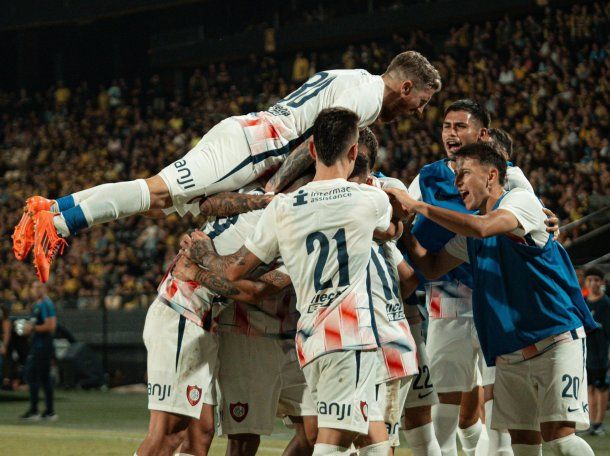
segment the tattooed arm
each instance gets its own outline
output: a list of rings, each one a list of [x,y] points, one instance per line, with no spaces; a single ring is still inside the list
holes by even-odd
[[[296,179],[302,175],[314,162],[313,158],[309,154],[309,145],[313,139],[310,138],[293,150],[283,163],[280,168],[271,178],[265,187],[265,191],[275,193],[279,192],[291,184]]]
[[[251,211],[265,208],[273,199],[274,195],[258,195],[242,194],[234,192],[223,192],[214,195],[202,201],[200,205],[200,211],[203,216],[208,216],[227,217]]]
[[[230,281],[235,281],[240,279],[245,276],[261,263],[261,260],[243,246],[236,252],[230,255],[221,256],[216,253],[211,239],[204,233],[200,231],[196,231],[191,234],[192,241],[190,247],[185,251],[190,260],[211,272],[225,277]]]

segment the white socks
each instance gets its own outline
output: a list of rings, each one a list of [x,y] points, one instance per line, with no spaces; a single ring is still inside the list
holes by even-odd
[[[481,422],[479,419],[475,424],[465,429],[458,428],[458,434],[462,445],[462,449],[466,456],[474,456],[477,445],[481,431],[483,427]]]
[[[388,456],[390,448],[389,441],[385,441],[381,442],[364,447],[360,448],[358,451],[359,456]]]
[[[432,407],[432,414],[433,424],[437,440],[440,447],[442,456],[457,456],[456,434],[459,420],[459,416],[460,406],[458,405],[440,403]]]
[[[414,456],[442,456],[441,449],[436,439],[434,432],[434,427],[432,423],[429,423],[422,426],[409,430],[403,431],[405,437]]]
[[[144,178],[133,181],[105,184],[71,195],[76,205],[61,212],[60,217],[54,217],[54,223],[60,235],[66,237],[70,234],[75,234],[82,229],[147,211],[150,209],[150,192]],[[75,202],[80,199],[80,203]]]
[[[512,447],[515,456],[542,456],[542,445],[533,445],[517,444],[513,444]]]
[[[314,446],[313,456],[343,456],[343,455],[347,456],[351,453],[351,449],[338,446],[321,443],[316,443]]]
[[[510,434],[506,431],[499,431],[491,428],[491,423],[493,407],[493,400],[490,400],[484,403],[485,411],[485,427],[481,433],[477,446],[475,454],[477,456],[486,456],[490,455],[497,456],[511,456],[513,453],[511,446]]]
[[[554,453],[559,456],[595,456],[593,451],[586,441],[574,434],[550,441],[546,442],[551,448]]]

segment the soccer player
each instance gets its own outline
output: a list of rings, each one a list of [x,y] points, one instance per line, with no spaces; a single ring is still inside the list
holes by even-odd
[[[383,242],[372,239],[371,260],[369,267],[371,297],[373,302],[374,316],[380,347],[378,351],[379,363],[376,376],[376,407],[370,413],[369,435],[387,434],[390,447],[399,446],[398,433],[402,408],[413,377],[418,371],[417,367],[416,346],[404,310],[399,282],[399,270],[407,269],[406,274],[413,272],[407,264],[393,241]],[[385,186],[394,186],[406,192],[406,186],[396,179],[371,176],[371,168],[375,162],[378,146],[376,138],[369,128],[360,130],[359,153],[349,181],[359,183],[369,183],[379,188]],[[366,447],[372,443],[368,436],[356,439],[356,447]]]
[[[294,339],[298,317],[295,293],[284,267],[273,268],[274,284],[285,286],[280,292],[253,303],[238,301],[226,303],[218,318],[219,347],[218,352],[218,384],[220,392],[220,429],[229,439],[227,455],[255,455],[260,443],[260,436],[272,434],[276,416],[284,417],[297,432],[285,451],[286,455],[312,454],[313,442],[308,442],[307,435],[315,441],[316,423],[316,410],[306,386],[305,378],[298,364]],[[233,254],[253,232],[262,214],[262,209],[209,222],[204,230],[213,240],[216,251],[222,254]],[[186,281],[195,280],[200,269],[195,264],[187,268],[180,264],[174,272]],[[247,195],[263,195],[263,188],[250,185],[240,191]],[[263,269],[255,275],[263,273]]]
[[[378,118],[387,123],[402,115],[421,113],[433,94],[442,88],[439,73],[424,56],[414,51],[406,51],[393,58],[384,75],[372,75],[364,70],[333,70],[319,72],[300,87],[266,111],[227,118],[212,128],[190,152],[151,178],[101,185],[53,200],[35,196],[27,200],[23,216],[13,234],[13,248],[16,258],[22,261],[34,246],[34,261],[39,279],[44,282],[48,279],[51,263],[56,253],[61,252],[66,244],[65,238],[85,228],[151,210],[177,211],[181,216],[190,210],[197,212],[197,206],[192,204],[195,200],[220,192],[236,190],[260,177],[282,162],[288,153],[310,138],[314,121],[323,108],[342,107],[353,110],[359,117],[359,127],[367,126]]]
[[[383,349],[378,352],[382,354],[378,378],[378,382],[383,384],[386,394],[381,406],[392,450],[400,444],[398,430],[401,424],[414,456],[440,456],[440,449],[433,430],[431,414],[431,406],[439,401],[430,379],[430,375],[421,324],[421,316],[414,294],[418,281],[413,270],[404,259],[394,242],[386,243],[384,250],[380,252],[378,243],[373,240],[372,262],[378,274],[372,274],[372,294],[375,301],[380,302],[382,306],[376,306],[379,315],[376,321],[392,320],[399,323],[403,328],[409,327],[414,345],[416,374],[415,378],[401,377],[404,379],[397,385],[399,377],[393,378],[391,371],[398,367],[399,375],[407,371],[411,372],[411,366],[404,361],[411,361],[407,352],[400,358],[387,356]],[[359,153],[351,180],[356,177],[380,188],[395,188],[406,192],[407,188],[400,180],[384,176],[380,174],[370,175],[375,164],[378,148],[377,139],[369,128],[360,130]],[[387,316],[378,311],[378,307],[385,307]],[[395,366],[392,370],[388,366]],[[402,424],[399,420],[403,416]]]
[[[478,215],[455,211],[416,201],[402,193],[395,193],[404,211],[420,214],[457,234],[437,253],[427,253],[413,236],[407,235],[410,256],[425,276],[433,279],[468,261],[473,272],[473,314],[481,346],[487,365],[497,367],[494,389],[495,402],[492,414],[492,427],[498,429],[509,428],[514,456],[541,455],[541,440],[546,441],[556,455],[577,456],[593,455],[593,451],[585,441],[576,436],[575,430],[588,427],[585,360],[585,332],[597,327],[582,297],[576,276],[567,253],[546,230],[545,217],[540,201],[530,192],[519,188],[505,191],[506,163],[493,146],[477,142],[454,152],[456,163],[456,184],[467,211],[478,211]]]
[[[588,385],[589,413],[591,423],[590,434],[595,435],[604,435],[605,431],[602,426],[606,413],[608,401],[608,353],[610,337],[610,299],[604,292],[604,273],[596,268],[591,268],[585,271],[585,286],[588,290],[588,294],[585,300],[594,318],[602,327],[587,336],[587,356],[586,361]]]
[[[459,424],[459,434],[463,449],[468,456],[474,454],[481,430],[479,419],[479,386],[492,386],[494,381],[494,372],[484,363],[472,317],[471,285],[472,279],[469,267],[463,266],[458,268],[439,280],[426,283],[426,304],[430,317],[428,329],[427,353],[430,360],[430,376],[438,395],[440,403],[432,407],[434,429],[444,456],[457,456],[456,432]],[[483,106],[472,99],[457,100],[446,108],[442,126],[442,139],[447,158],[425,166],[409,187],[409,193],[414,199],[438,206],[467,212],[455,186],[454,155],[463,146],[481,141],[488,141],[490,116]],[[417,217],[412,233],[424,247],[432,251],[438,251],[455,235],[437,224],[423,217]],[[499,436],[490,435],[490,442],[498,442],[489,450],[494,455],[498,446],[510,449],[507,442]]]
[[[371,258],[371,240],[376,230],[380,236],[391,236],[397,227],[391,223],[392,210],[385,192],[371,186],[352,183],[346,180],[352,172],[358,153],[358,115],[344,108],[331,108],[320,112],[313,126],[313,143],[309,150],[315,160],[316,173],[313,181],[291,195],[277,195],[263,213],[255,232],[237,253],[219,257],[208,239],[193,245],[189,251],[190,259],[214,272],[223,272],[232,280],[240,278],[262,263],[267,263],[281,255],[296,291],[300,316],[296,338],[297,354],[317,408],[318,431],[314,455],[348,455],[350,445],[359,434],[367,435],[369,428],[369,405],[375,401],[375,381],[378,341],[370,292],[369,262]],[[359,451],[362,455],[387,454],[387,440],[380,439]]]
[[[507,163],[506,189],[518,188],[523,188],[534,193],[534,191],[531,185],[520,168],[513,165],[510,161],[513,155],[513,139],[509,133],[502,129],[490,128],[488,131],[488,139],[505,160]]]
[[[196,276],[187,278],[178,275],[187,262],[186,257],[178,257],[158,287],[159,295],[151,305],[147,314],[143,337],[148,352],[147,363],[149,408],[151,412],[148,434],[138,449],[138,455],[171,455],[178,445],[182,444],[181,454],[207,454],[214,432],[213,407],[216,403],[215,392],[215,375],[218,346],[214,317],[218,312],[217,299],[221,296],[256,303],[284,286],[276,284],[276,276],[267,276],[268,282],[254,282],[247,280],[229,282],[208,271],[197,270]],[[268,195],[258,194],[231,193],[215,195],[202,203],[201,212],[208,216],[217,215],[236,218],[235,214],[265,207],[272,198]],[[221,248],[231,240],[230,221],[218,219],[206,227]],[[187,247],[190,241],[188,237],[181,242]]]

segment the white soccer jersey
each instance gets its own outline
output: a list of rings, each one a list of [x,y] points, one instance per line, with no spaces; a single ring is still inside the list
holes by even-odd
[[[298,357],[302,366],[322,355],[333,351],[374,349],[378,347],[373,324],[368,267],[371,256],[371,242],[374,230],[388,230],[391,216],[391,208],[387,194],[369,185],[360,185],[340,179],[311,182],[294,193],[277,196],[265,210],[254,234],[244,245],[263,262],[268,263],[281,256],[290,275],[297,294],[297,307],[300,313],[296,341]]]
[[[217,295],[195,282],[185,282],[174,278],[169,272],[162,281],[158,289],[161,300],[192,321],[205,329],[237,332],[249,335],[260,335],[272,337],[294,336],[297,318],[296,301],[292,287],[274,296],[264,300],[257,306],[244,303],[229,304],[218,316],[222,306],[214,306],[213,303],[222,301]],[[263,211],[259,210],[230,217],[216,219],[207,223],[202,229],[213,241],[216,251],[221,255],[227,255],[239,250],[248,236],[253,233]],[[241,193],[257,195],[265,194],[263,189],[253,183],[239,191]],[[254,272],[253,277],[267,272],[270,268],[264,267]]]
[[[371,290],[375,314],[375,321],[380,347],[379,351],[381,364],[377,379],[377,384],[415,374],[419,371],[416,355],[416,346],[405,315],[398,282],[398,272],[395,267],[404,260],[400,252],[394,243],[379,244],[373,240],[371,252],[371,262],[369,266],[369,271],[371,279]]]
[[[381,76],[373,75],[362,69],[354,70],[332,70],[319,72],[313,76],[299,88],[265,111],[234,117],[242,125],[255,162],[264,161],[268,164],[281,161],[286,153],[297,143],[310,136],[312,127],[319,113],[324,109],[332,107],[343,107],[354,111],[360,118],[359,128],[363,128],[374,122],[380,113],[383,99],[384,83]]]

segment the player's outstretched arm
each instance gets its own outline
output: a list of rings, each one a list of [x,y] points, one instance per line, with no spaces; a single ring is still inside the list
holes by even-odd
[[[258,304],[264,298],[280,292],[283,287],[280,288],[276,278],[276,283],[259,280],[239,280],[232,282],[225,278],[219,275],[203,269],[188,259],[187,257],[183,256],[177,262],[172,271],[172,275],[179,280],[190,281],[194,281],[221,296],[242,302],[253,304]]]
[[[265,191],[276,193],[281,191],[287,187],[300,176],[314,163],[314,159],[309,155],[309,144],[313,139],[308,139],[292,151],[275,174],[271,178],[265,187]]]
[[[389,189],[385,191],[392,195],[401,206],[404,213],[418,213],[442,226],[450,231],[463,236],[477,238],[483,238],[497,235],[509,232],[519,227],[518,219],[511,212],[501,209],[496,210],[484,215],[472,215],[446,209],[430,205],[421,201],[417,201],[410,197],[406,192],[394,189]]]
[[[273,199],[274,195],[258,195],[244,194],[233,192],[222,192],[207,198],[201,202],[200,207],[201,214],[205,216],[228,217],[255,210],[264,209]]]
[[[196,231],[191,234],[191,245],[186,249],[186,253],[190,260],[215,274],[226,277],[228,280],[233,282],[244,277],[257,266],[263,262],[244,246],[243,246],[234,254],[222,256],[217,254],[215,250],[211,239],[204,233],[200,231]]]
[[[461,259],[457,258],[450,254],[444,249],[434,253],[428,251],[420,245],[416,238],[410,232],[406,232],[404,239],[409,257],[424,277],[429,280],[433,280],[438,278],[465,262]]]

